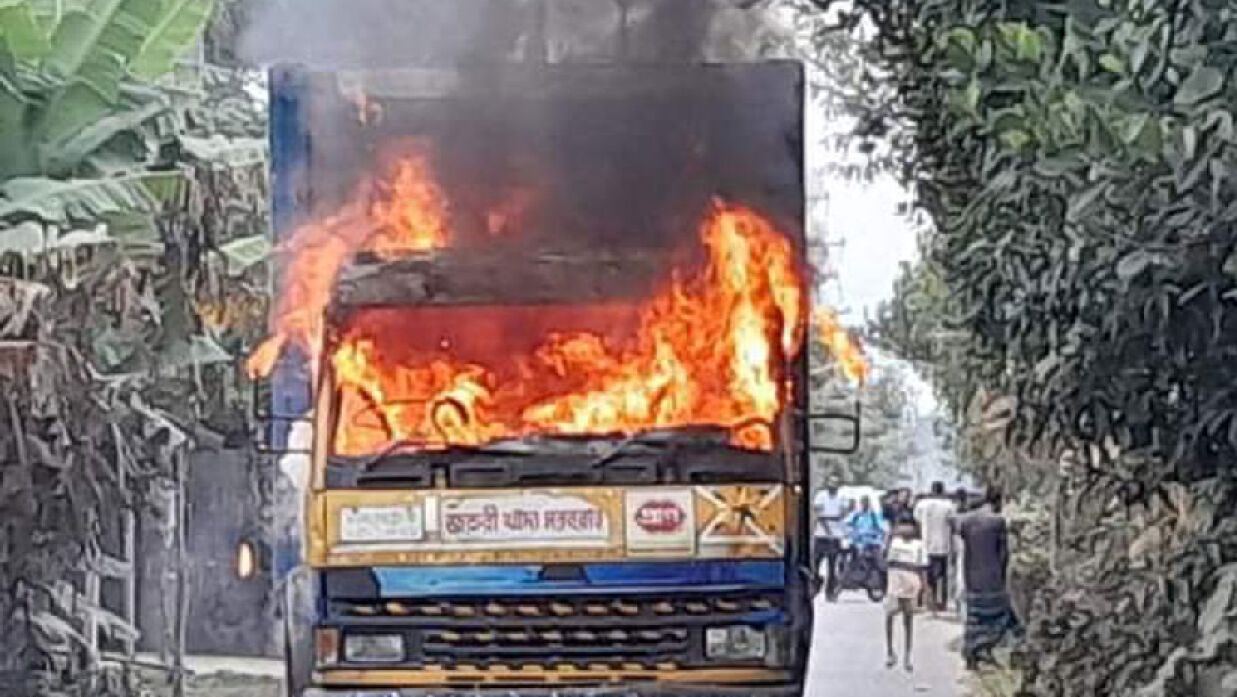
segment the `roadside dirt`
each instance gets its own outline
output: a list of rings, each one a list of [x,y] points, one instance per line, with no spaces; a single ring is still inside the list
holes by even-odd
[[[281,681],[275,678],[222,671],[202,675],[195,674],[189,676],[186,682],[185,697],[282,697]],[[174,697],[173,688],[166,674],[148,671],[141,680],[143,697]]]

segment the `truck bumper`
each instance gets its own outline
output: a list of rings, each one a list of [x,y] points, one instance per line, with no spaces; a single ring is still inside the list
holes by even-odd
[[[310,688],[298,697],[801,697],[804,691],[800,685],[771,685],[750,686],[736,685],[714,686],[649,685],[628,687],[618,686],[574,687],[498,688],[494,687],[478,688],[392,688],[388,689],[366,688]]]

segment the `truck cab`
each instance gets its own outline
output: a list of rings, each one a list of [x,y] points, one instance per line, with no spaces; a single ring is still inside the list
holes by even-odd
[[[613,66],[522,66],[345,72],[283,67],[271,73],[274,219],[283,251],[272,341],[255,358],[275,375],[276,393],[298,382],[312,393],[309,463],[294,547],[285,546],[284,621],[289,688],[295,696],[493,694],[800,695],[812,629],[805,344],[809,300],[804,250],[801,144],[802,70],[791,61],[737,65]]]

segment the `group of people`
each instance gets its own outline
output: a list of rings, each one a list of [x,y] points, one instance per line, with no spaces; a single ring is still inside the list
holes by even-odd
[[[911,672],[914,616],[925,606],[935,613],[945,611],[950,601],[950,577],[957,579],[954,600],[965,622],[963,653],[968,669],[975,669],[982,660],[991,659],[991,650],[1010,632],[1020,631],[1008,589],[1007,576],[1009,557],[1008,525],[1002,514],[1002,493],[993,488],[974,506],[964,489],[948,495],[942,482],[933,482],[929,493],[914,498],[910,489],[899,489],[878,504],[868,495],[853,501],[841,495],[839,479],[832,477],[814,498],[814,568],[823,578],[826,597],[832,601],[838,594],[840,568],[857,553],[879,547],[886,571],[885,606],[885,630],[888,668],[898,663],[893,641],[896,619],[901,615],[904,631],[904,668]]]

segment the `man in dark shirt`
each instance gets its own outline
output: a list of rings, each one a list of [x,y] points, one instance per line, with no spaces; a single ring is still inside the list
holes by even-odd
[[[963,652],[968,669],[975,669],[981,658],[990,659],[992,650],[1009,631],[1018,631],[1019,623],[1013,611],[1007,584],[1007,571],[1009,558],[1008,527],[1002,514],[1002,493],[997,489],[991,489],[988,494],[984,507],[958,519],[957,531],[964,545],[963,564],[963,578],[965,586],[966,612]]]
[[[882,507],[882,514],[891,530],[902,524],[915,524],[910,488],[903,488],[894,491],[892,496]]]

